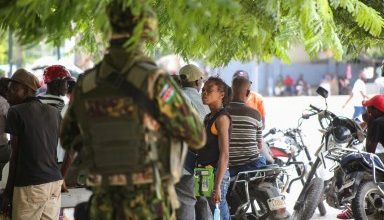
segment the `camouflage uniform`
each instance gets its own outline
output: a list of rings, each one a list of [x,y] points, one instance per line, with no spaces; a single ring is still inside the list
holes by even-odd
[[[175,207],[175,195],[169,186],[174,184],[164,177],[170,176],[171,169],[169,161],[160,161],[161,188],[160,193],[153,182],[144,184],[121,185],[117,179],[118,184],[109,183],[109,185],[100,184],[100,181],[92,180],[93,175],[90,175],[87,182],[93,192],[90,202],[89,209],[90,219],[108,220],[113,219],[174,219],[174,215],[172,211]],[[199,148],[204,145],[205,140],[204,129],[197,114],[185,101],[178,86],[174,82],[169,75],[160,73],[161,74],[153,74],[138,88],[142,91],[156,104],[160,113],[157,118],[144,118],[142,122],[160,133],[160,137],[157,141],[157,147],[158,155],[166,155],[169,160],[170,149],[169,151],[172,140],[184,140],[191,148]],[[64,149],[78,152],[78,155],[73,164],[81,166],[83,162],[81,156],[83,148],[84,136],[84,128],[83,123],[79,115],[77,107],[82,104],[80,99],[77,94],[81,92],[83,85],[87,84],[87,72],[85,76],[79,79],[78,84],[74,92],[74,98],[62,123],[61,136],[62,145]],[[141,61],[152,62],[145,57],[139,49],[128,52],[119,44],[115,46],[111,41],[111,46],[108,53],[104,58],[99,68],[99,74],[96,80],[102,80],[107,75],[114,71],[122,73],[127,66],[134,66]],[[125,79],[130,82],[135,76],[135,72],[130,72]],[[143,177],[138,177],[139,181]]]

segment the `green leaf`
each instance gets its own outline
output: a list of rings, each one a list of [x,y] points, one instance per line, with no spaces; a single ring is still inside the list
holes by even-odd
[[[149,43],[146,51],[152,54],[161,52],[168,53],[175,52],[187,59],[201,59],[214,65],[219,66],[227,64],[231,59],[248,60],[254,59],[267,60],[275,56],[289,63],[288,53],[292,45],[302,44],[313,59],[317,57],[318,52],[331,50],[337,59],[341,59],[346,55],[351,56],[376,45],[383,44],[383,27],[384,3],[380,0],[214,0],[207,1],[195,0],[46,0],[10,0],[0,6],[0,31],[13,30],[19,41],[25,44],[33,44],[44,40],[57,45],[62,43],[66,39],[73,37],[79,38],[78,49],[85,49],[95,54],[101,55],[110,35],[110,27],[105,13],[107,5],[113,1],[123,2],[127,6],[132,5],[136,14],[143,8],[152,7],[157,13],[159,24],[159,35],[161,40],[157,43]],[[140,41],[142,22],[136,29],[133,37],[128,43],[128,49]]]

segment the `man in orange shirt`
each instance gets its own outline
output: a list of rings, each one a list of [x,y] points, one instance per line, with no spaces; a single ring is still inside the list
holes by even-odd
[[[250,91],[246,104],[248,106],[256,110],[260,113],[263,125],[263,130],[265,127],[265,114],[266,116],[264,105],[263,98],[261,95],[254,91]],[[233,78],[240,76],[248,79],[249,81],[249,73],[243,70],[239,70],[234,73]]]

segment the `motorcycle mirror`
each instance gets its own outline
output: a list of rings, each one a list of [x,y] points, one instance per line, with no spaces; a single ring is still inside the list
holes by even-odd
[[[323,97],[324,98],[328,98],[328,91],[324,88],[320,86],[320,87],[317,88],[316,93]]]

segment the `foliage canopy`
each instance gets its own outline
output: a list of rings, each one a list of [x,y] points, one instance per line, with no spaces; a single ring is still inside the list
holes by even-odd
[[[158,16],[159,24],[160,41],[149,47],[170,51],[174,51],[186,58],[196,58],[203,59],[215,65],[224,65],[232,59],[247,60],[255,58],[266,61],[275,55],[285,61],[289,62],[288,50],[295,44],[303,44],[307,52],[314,58],[319,51],[331,50],[337,60],[346,55],[350,56],[372,47],[381,47],[384,37],[383,29],[384,25],[384,2],[380,0],[211,0],[207,1],[197,0],[46,0],[0,0],[0,31],[12,30],[23,44],[31,44],[44,40],[58,44],[71,37],[81,35],[79,45],[84,46],[91,51],[98,51],[101,44],[106,42],[110,31],[105,11],[106,6],[112,1],[122,1],[129,5],[139,6],[147,4],[154,8]]]

